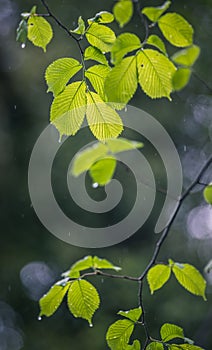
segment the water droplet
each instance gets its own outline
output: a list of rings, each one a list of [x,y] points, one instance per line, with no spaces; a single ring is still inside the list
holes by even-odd
[[[17,106],[15,104],[14,107],[15,111],[17,108]]]
[[[89,327],[91,327],[92,329],[93,326],[92,322],[91,324],[90,322]]]
[[[127,106],[125,106],[124,111],[127,112]]]
[[[99,184],[96,182],[97,183],[93,183],[92,186],[94,188],[98,188]]]
[[[22,49],[24,49],[26,45],[24,44],[26,43],[22,43],[21,46]]]
[[[40,315],[38,318],[38,321],[41,321],[42,319],[42,317]]]
[[[184,152],[186,152],[187,148],[186,144],[185,146],[184,144]]]

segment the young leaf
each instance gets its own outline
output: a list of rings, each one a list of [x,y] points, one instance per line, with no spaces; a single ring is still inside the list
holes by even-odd
[[[126,350],[140,350],[141,347],[140,342],[139,340],[134,340],[132,345],[127,345]]]
[[[205,292],[206,286],[206,282],[205,280],[197,269],[193,266],[188,264],[184,264],[174,263],[172,266],[172,270],[175,276],[178,281],[184,288],[190,292],[195,295],[202,296],[205,301],[206,299]]]
[[[146,348],[146,350],[164,350],[163,344],[158,342],[151,342]]]
[[[167,55],[167,54],[164,42],[161,39],[161,38],[156,35],[150,35],[147,40],[147,44],[148,44],[157,48],[163,53],[166,55]]]
[[[29,17],[28,22],[28,39],[36,46],[41,47],[46,53],[46,48],[47,44],[52,40],[53,34],[52,28],[48,21],[44,18],[40,16],[39,16],[34,15]]]
[[[204,349],[198,346],[197,346],[190,344],[170,344],[169,346],[169,350],[182,350],[180,349],[185,350],[204,350]]]
[[[164,36],[169,42],[175,46],[180,47],[184,47],[192,45],[193,41],[193,29],[191,25],[180,15],[176,13],[169,13],[159,18],[158,25]]]
[[[174,54],[171,58],[177,64],[189,67],[193,65],[199,56],[200,52],[200,48],[198,46],[194,45],[190,47],[179,51]]]
[[[105,81],[105,92],[109,102],[126,103],[131,99],[135,92],[137,88],[137,77],[136,60],[136,56],[131,56],[124,59],[112,69],[110,73],[107,77]]]
[[[95,65],[93,66],[92,66],[86,70],[85,75],[89,80],[95,90],[100,96],[103,100],[104,98],[104,86],[105,80],[110,71],[110,70],[109,66],[103,65]]]
[[[66,135],[74,135],[80,128],[82,124],[85,115],[86,107],[86,93],[85,95],[86,87],[85,82],[81,81],[82,82],[75,82],[67,86],[62,93],[57,96],[54,100],[51,107],[50,115],[50,119],[53,125],[57,128],[61,135],[65,134]]]
[[[138,149],[136,148],[141,148],[144,146],[143,143],[133,141],[123,138],[119,137],[121,138],[113,139],[108,139],[106,142],[107,145],[110,151],[111,152],[115,154],[116,153],[117,153],[129,150]]]
[[[85,23],[81,16],[79,16],[78,21],[78,27],[76,29],[72,30],[70,30],[70,32],[81,35],[84,35],[85,31]]]
[[[96,143],[91,147],[89,147],[82,151],[78,153],[77,154],[74,159],[73,165],[71,171],[74,176],[78,176],[85,171],[89,170],[92,165],[99,159],[103,157],[107,154],[108,150],[107,146],[101,143]]]
[[[116,160],[114,157],[110,156],[106,156],[106,157],[99,160],[94,164],[91,167],[89,171],[89,173],[94,183],[98,183],[101,186],[105,186],[112,178],[116,168]]]
[[[119,320],[112,324],[109,328],[107,332],[106,337],[107,343],[111,350],[125,350],[127,345],[128,345],[129,340],[134,328],[134,323],[130,320],[124,319],[126,320]]]
[[[71,266],[70,270],[64,273],[63,276],[74,278],[78,278],[80,276],[80,272],[87,269],[92,268],[93,265],[92,256],[87,256],[82,259],[78,260],[76,263]]]
[[[56,96],[63,90],[68,82],[82,67],[82,65],[76,59],[70,58],[60,58],[55,61],[48,66],[46,71],[45,73],[45,77],[48,87],[47,93],[48,92],[52,91],[55,97]]]
[[[171,272],[171,266],[159,264],[154,266],[148,271],[147,278],[151,293],[152,294],[157,290],[161,288],[168,280],[170,278]]]
[[[22,48],[25,44],[27,39],[28,26],[26,20],[24,19],[22,19],[17,29],[16,41],[17,41],[23,44]]]
[[[68,292],[68,306],[70,311],[74,316],[75,318],[80,317],[88,321],[89,324],[92,325],[92,318],[95,312],[99,307],[100,301],[99,295],[95,287],[89,282],[85,280],[77,280],[73,282],[72,283]]]
[[[40,318],[43,314],[44,315],[48,317],[54,314],[61,304],[65,295],[68,290],[70,286],[71,282],[68,282],[65,286],[59,285],[56,284],[52,286],[48,293],[43,296],[39,301],[40,309]]]
[[[87,60],[92,60],[96,61],[105,65],[108,65],[108,62],[106,58],[102,52],[98,49],[92,46],[88,46],[85,50],[84,55],[84,59]]]
[[[111,62],[116,65],[116,64],[120,62],[125,55],[130,52],[140,48],[141,47],[141,43],[139,37],[138,39],[137,35],[129,33],[124,33],[120,35],[119,35],[114,43],[114,44],[111,51]]]
[[[96,256],[94,256],[93,259],[93,267],[96,269],[112,269],[116,271],[120,271],[121,269],[121,268],[112,264],[112,263],[105,259],[102,259]]]
[[[137,56],[137,62],[139,78],[139,84],[146,94],[152,98],[166,97],[171,100],[170,94],[172,91],[172,78],[176,69],[176,68],[169,59],[162,54],[155,50],[150,49],[146,49],[139,52]]]
[[[118,315],[120,315],[131,320],[131,321],[136,322],[139,320],[142,313],[142,311],[141,307],[140,307],[126,311],[120,311],[119,310]]]
[[[123,129],[123,125],[121,119],[115,110],[113,109],[101,99],[101,97],[94,92],[88,91],[87,94],[87,104],[86,115],[89,127],[95,137],[101,141],[105,142],[106,139],[111,138],[115,138],[121,133]]]
[[[98,13],[97,13],[94,18],[92,18],[88,19],[88,23],[90,24],[91,22],[102,23],[110,23],[114,21],[114,17],[112,13],[106,11],[102,11]]]
[[[167,342],[171,340],[176,338],[180,338],[184,339],[184,333],[182,328],[173,324],[172,324],[167,323],[163,325],[160,330],[161,338],[163,342]]]
[[[132,17],[133,13],[133,5],[132,0],[120,0],[114,5],[113,10],[113,12],[116,20],[121,28],[129,22]]]
[[[209,184],[209,185],[205,187],[203,194],[204,194],[204,198],[206,202],[212,205],[212,184]]]
[[[97,48],[102,52],[107,52],[111,51],[112,46],[115,41],[116,37],[114,32],[109,28],[107,26],[95,23],[92,23],[86,32],[86,37],[89,43],[93,46]]]
[[[176,72],[174,73],[172,81],[174,91],[178,91],[184,88],[188,83],[190,79],[191,74],[191,70],[188,68],[178,68]]]
[[[171,4],[171,1],[166,1],[162,6],[156,7],[146,7],[142,9],[142,13],[146,15],[150,21],[155,22],[157,22],[160,16],[168,9]]]

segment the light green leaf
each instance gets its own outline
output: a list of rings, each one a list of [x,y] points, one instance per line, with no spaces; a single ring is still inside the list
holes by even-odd
[[[175,46],[180,47],[184,47],[192,45],[193,41],[193,29],[191,25],[180,15],[176,13],[168,13],[161,17],[158,22],[159,27],[162,32],[164,36],[169,42]]]
[[[33,6],[31,9],[30,14],[32,15],[36,14],[37,8],[37,6]]]
[[[39,301],[40,309],[41,309],[40,314],[40,318],[43,314],[44,315],[48,317],[54,314],[61,304],[65,295],[68,290],[70,286],[71,282],[68,282],[65,286],[59,285],[56,284],[52,286],[48,293],[43,296]]]
[[[148,272],[147,276],[147,280],[150,288],[151,294],[155,293],[153,292],[159,289],[167,282],[170,277],[171,273],[171,269],[170,266],[161,264],[160,264],[153,266]]]
[[[48,85],[48,89],[47,92],[53,91],[54,96],[57,96],[60,92],[64,90],[65,87],[68,82],[82,67],[82,65],[76,60],[72,58],[60,58],[55,61],[49,65],[45,73],[45,78]]]
[[[89,323],[89,325],[92,325],[92,318],[95,312],[99,307],[100,303],[100,300],[99,295],[95,287],[89,282],[85,280],[77,280],[73,282],[72,283],[68,292],[68,306],[70,311],[76,318],[80,317],[87,320]]]
[[[47,44],[52,40],[53,34],[52,28],[48,21],[42,17],[34,15],[29,17],[28,22],[28,39],[36,46],[41,47],[46,53],[46,48]]]
[[[68,272],[63,273],[63,276],[73,278],[78,278],[80,276],[80,272],[90,268],[92,268],[93,265],[92,256],[87,256],[82,259],[79,260],[71,266],[70,270],[66,271]]]
[[[184,88],[188,83],[190,79],[191,74],[191,70],[188,68],[178,68],[176,72],[175,72],[172,80],[173,88],[176,91],[178,91]]]
[[[120,271],[121,269],[121,268],[112,264],[112,263],[105,259],[102,259],[96,256],[94,256],[93,259],[93,267],[96,269],[112,269],[116,271]]]
[[[92,60],[96,61],[105,65],[108,65],[108,62],[106,58],[102,52],[98,49],[92,46],[88,46],[85,50],[84,55],[84,59],[87,60]]]
[[[163,344],[158,342],[154,342],[150,343],[147,347],[146,350],[164,350]]]
[[[17,41],[23,44],[23,46],[22,46],[23,48],[25,44],[27,39],[28,26],[26,21],[24,18],[19,24],[19,25],[17,29],[16,41]]]
[[[94,18],[92,18],[88,19],[88,23],[90,24],[91,22],[104,23],[110,23],[114,21],[114,17],[112,13],[106,11],[102,11],[98,13],[97,13]]]
[[[131,99],[135,92],[137,88],[137,75],[136,60],[136,56],[132,56],[123,59],[120,63],[115,66],[107,77],[105,81],[105,92],[109,102],[122,103],[126,104]]]
[[[126,350],[140,350],[141,347],[140,342],[139,340],[134,340],[132,345],[127,345]]]
[[[190,344],[170,344],[169,349],[172,350],[181,350],[179,349],[186,350],[204,350],[204,349],[198,346],[197,346]]]
[[[141,148],[144,146],[143,143],[134,141],[119,137],[121,138],[114,139],[110,139],[106,141],[106,143],[110,151],[111,152],[115,154],[116,153],[122,152],[124,151],[131,150],[139,148]]]
[[[118,315],[120,315],[131,320],[131,321],[136,322],[139,320],[142,313],[142,311],[141,307],[136,308],[132,309],[131,309],[127,311],[120,311],[119,310]]]
[[[86,37],[89,43],[93,46],[99,49],[103,53],[111,51],[112,46],[116,39],[115,33],[109,28],[107,26],[95,23],[92,23],[86,32]]]
[[[107,154],[108,150],[107,146],[101,143],[96,143],[91,147],[89,147],[82,151],[78,153],[77,154],[74,159],[73,165],[71,171],[74,176],[78,176],[79,175],[85,171],[89,170],[92,165],[99,159],[103,157]]]
[[[200,48],[198,46],[194,45],[190,47],[179,51],[174,54],[171,58],[174,62],[180,65],[187,66],[189,67],[193,65],[199,56],[200,52]]]
[[[115,158],[111,156],[106,156],[106,157],[99,160],[93,165],[91,167],[89,171],[89,173],[93,181],[93,183],[98,183],[98,185],[103,186],[104,186],[108,183],[109,183],[113,176],[116,168],[116,158]]]
[[[146,7],[142,9],[142,13],[146,15],[150,21],[155,22],[157,22],[160,16],[168,9],[171,4],[171,1],[166,1],[162,6],[156,7]]]
[[[170,94],[172,91],[172,78],[176,69],[176,68],[169,59],[162,54],[155,50],[149,49],[145,49],[140,52],[137,56],[137,62],[139,78],[139,83],[141,87],[146,94],[152,98],[166,97],[171,100]]]
[[[182,328],[173,324],[167,323],[163,325],[160,330],[161,338],[163,342],[167,342],[175,338],[180,338],[184,339],[184,333]]]
[[[123,124],[121,119],[116,111],[103,101],[100,96],[93,92],[89,91],[87,93],[87,104],[86,115],[88,124],[90,129],[96,138],[104,142],[109,138],[114,138],[118,136],[122,132],[123,128]]]
[[[204,198],[206,202],[212,205],[212,184],[209,184],[209,185],[205,187],[203,194],[204,194]]]
[[[205,280],[198,270],[193,266],[188,264],[184,264],[174,263],[172,266],[172,270],[176,278],[181,285],[187,290],[193,294],[200,296],[202,296],[205,301],[206,299],[205,292],[206,286],[206,282]]]
[[[84,35],[85,31],[85,23],[81,16],[79,16],[78,21],[78,27],[76,29],[72,30],[70,30],[70,32],[81,35]]]
[[[167,55],[167,54],[164,42],[163,42],[159,36],[155,35],[150,35],[147,40],[147,44],[148,44],[157,48],[163,53],[166,55]]]
[[[111,350],[125,350],[127,345],[128,345],[129,340],[134,328],[134,323],[130,320],[124,319],[126,320],[119,320],[112,324],[109,328],[107,332],[106,337],[107,343]]]
[[[104,86],[105,80],[110,71],[110,70],[109,66],[103,65],[95,65],[93,66],[92,66],[86,70],[85,75],[89,80],[95,90],[100,96],[103,100],[104,98]]]
[[[75,82],[67,86],[62,93],[57,96],[54,100],[51,107],[50,116],[51,123],[57,128],[61,135],[65,134],[66,135],[74,135],[80,128],[82,124],[85,115],[86,107],[86,93],[85,95],[86,87],[85,82],[81,81],[82,82]]]
[[[130,52],[140,48],[141,47],[141,43],[140,40],[137,35],[130,33],[124,33],[120,35],[119,35],[114,43],[114,44],[111,51],[111,61],[114,65],[115,64],[119,63],[126,54]]]
[[[120,0],[114,5],[113,10],[113,12],[116,20],[121,28],[129,22],[132,17],[133,13],[133,5],[132,0]]]

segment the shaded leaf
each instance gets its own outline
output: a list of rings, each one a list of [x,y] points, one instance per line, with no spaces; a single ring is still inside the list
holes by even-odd
[[[126,350],[140,350],[141,347],[140,342],[139,340],[134,340],[132,345],[127,345]]]
[[[206,186],[203,193],[204,193],[204,198],[206,202],[212,205],[212,184],[208,184],[210,185]]]
[[[102,52],[107,52],[111,51],[112,46],[116,39],[115,33],[109,28],[107,26],[95,23],[92,23],[86,32],[86,37],[89,43],[93,46],[97,48]]]
[[[19,43],[25,44],[27,39],[28,27],[26,20],[22,19],[24,20],[21,20],[17,29],[16,41],[21,42]]]
[[[46,53],[46,48],[47,44],[52,40],[53,34],[52,28],[48,21],[42,17],[40,16],[32,15],[34,16],[30,16],[27,23],[28,23],[28,39],[36,46],[41,47]]]
[[[145,49],[140,52],[137,56],[137,62],[139,78],[139,84],[146,94],[152,98],[166,97],[171,100],[170,94],[172,91],[172,78],[176,69],[176,68],[169,59],[162,54],[155,50],[149,49]]]
[[[192,45],[193,41],[193,29],[191,25],[180,15],[176,13],[168,13],[161,17],[160,18],[158,22],[159,27],[163,34],[166,39],[172,44],[178,47],[184,47]]]
[[[147,44],[148,44],[157,48],[163,53],[166,55],[167,55],[167,54],[164,42],[163,42],[159,36],[155,35],[150,35],[147,40]]]
[[[107,332],[106,337],[107,343],[111,350],[125,350],[125,349],[128,344],[129,340],[134,328],[134,323],[130,320],[124,319],[126,320],[119,320],[112,324],[109,328]]]
[[[168,9],[171,4],[171,1],[166,1],[162,6],[156,7],[146,7],[142,9],[142,13],[146,15],[150,21],[155,22],[157,22],[160,16]]]
[[[143,143],[123,138],[119,137],[121,138],[114,139],[110,139],[106,141],[106,143],[109,149],[112,153],[117,153],[129,150],[138,149],[136,148],[141,148],[144,146]]]
[[[70,30],[70,32],[81,35],[84,35],[85,31],[85,23],[81,16],[79,16],[78,21],[78,27],[76,29],[72,30]]]
[[[184,339],[184,333],[182,328],[173,324],[167,323],[161,327],[160,332],[162,341],[167,342],[175,338],[180,338]]]
[[[70,286],[71,282],[68,282],[65,286],[59,285],[56,284],[52,286],[48,293],[43,296],[39,301],[40,309],[41,309],[40,314],[40,316],[44,315],[48,317],[54,314],[61,304],[65,295],[68,290]]]
[[[176,72],[175,72],[172,80],[173,88],[176,91],[178,91],[184,88],[188,83],[190,79],[191,74],[191,70],[188,68],[178,68]]]
[[[164,350],[163,344],[162,344],[158,342],[151,342],[146,348],[146,350]]]
[[[132,17],[133,13],[133,5],[132,0],[121,0],[117,2],[116,3],[113,8],[113,12],[116,20],[121,28],[129,22]]]
[[[111,61],[114,65],[115,64],[119,63],[126,54],[130,52],[140,48],[141,47],[141,43],[140,40],[137,35],[130,33],[124,33],[120,35],[119,35],[114,43],[114,44],[111,51]]]
[[[92,46],[88,46],[85,50],[84,55],[84,59],[87,60],[92,60],[96,61],[105,65],[108,65],[107,59],[106,58],[102,52],[98,49]]]
[[[200,52],[200,48],[198,46],[194,45],[190,47],[179,51],[177,52],[171,57],[174,62],[180,65],[187,66],[189,67],[193,65],[199,56]]]
[[[68,292],[68,306],[71,313],[77,318],[79,317],[84,319],[87,320],[90,325],[92,325],[92,318],[95,312],[99,307],[100,303],[100,300],[99,295],[95,287],[89,282],[85,280],[77,280],[73,282],[72,283]]]
[[[103,100],[104,98],[104,86],[105,80],[110,70],[109,66],[103,65],[96,65],[92,66],[86,70],[85,75],[89,80],[95,90],[100,96]]]
[[[82,67],[82,65],[76,60],[72,58],[60,58],[55,61],[49,65],[45,73],[45,78],[48,85],[48,92],[52,91],[55,97],[56,96],[63,90],[68,82]]]
[[[111,156],[106,156],[106,157],[99,160],[94,164],[91,167],[89,171],[89,173],[94,183],[98,183],[98,185],[103,186],[107,184],[112,178],[114,174],[116,167],[116,158],[115,158]]]
[[[132,309],[131,309],[127,311],[120,311],[119,310],[118,315],[120,315],[131,320],[131,321],[136,322],[139,320],[142,313],[142,311],[141,307],[136,308]]]
[[[161,288],[168,280],[169,279],[171,274],[171,270],[170,266],[161,264],[159,264],[154,266],[148,271],[147,278],[151,293],[152,294],[157,290]]]
[[[114,17],[112,13],[106,11],[102,11],[98,13],[97,13],[94,18],[92,18],[88,19],[88,23],[90,24],[91,22],[104,23],[110,23],[114,21]]]
[[[94,256],[93,259],[93,267],[97,269],[112,269],[116,271],[120,271],[122,269],[119,267],[114,265],[109,261],[105,259],[102,259],[96,256]]]

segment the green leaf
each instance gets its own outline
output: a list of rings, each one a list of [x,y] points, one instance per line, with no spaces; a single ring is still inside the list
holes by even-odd
[[[78,278],[80,276],[80,272],[90,268],[92,268],[93,265],[92,256],[87,256],[82,259],[79,260],[71,266],[70,270],[66,271],[68,272],[63,273],[63,276],[73,278]]]
[[[93,267],[96,269],[112,269],[116,271],[120,271],[121,269],[121,268],[112,264],[112,263],[105,259],[102,259],[96,256],[94,256],[93,259]]]
[[[104,86],[105,80],[110,71],[110,70],[109,66],[103,65],[95,65],[93,66],[92,66],[86,70],[85,75],[89,80],[95,90],[100,96],[103,100],[104,98]]]
[[[112,69],[110,73],[107,77],[105,81],[105,92],[109,102],[122,103],[127,103],[131,99],[135,92],[137,88],[137,75],[136,60],[136,56],[131,56],[124,59]]]
[[[25,45],[27,38],[28,27],[27,23],[23,18],[19,24],[18,28],[17,29],[16,41],[17,41]],[[22,47],[24,47],[23,45]]]
[[[164,350],[164,348],[162,344],[162,343],[157,342],[153,342],[151,343],[147,346],[146,350]]]
[[[140,350],[141,347],[140,342],[139,340],[134,340],[132,345],[126,345],[128,346],[124,349],[129,350]]]
[[[116,3],[113,8],[113,12],[116,20],[121,28],[129,22],[132,17],[133,13],[133,5],[132,0],[121,0],[117,2]]]
[[[198,270],[193,266],[188,264],[184,264],[174,263],[172,266],[172,270],[175,276],[178,281],[184,288],[190,292],[195,295],[202,296],[205,301],[206,299],[205,292],[206,286],[206,282],[205,280]]]
[[[105,142],[109,138],[115,138],[121,133],[123,129],[123,125],[121,119],[116,111],[103,101],[100,96],[93,92],[89,91],[87,93],[87,104],[86,115],[89,127],[95,137],[101,141]]]
[[[82,151],[78,153],[77,154],[74,159],[73,165],[71,171],[74,176],[78,176],[79,175],[85,171],[89,170],[92,165],[99,159],[103,157],[107,154],[108,150],[107,146],[101,143],[96,143],[91,147],[89,147]]]
[[[120,315],[131,320],[131,321],[136,322],[139,320],[142,313],[142,311],[141,307],[136,308],[132,309],[131,309],[127,311],[120,311],[119,310],[118,315]]]
[[[96,61],[105,65],[108,65],[108,62],[106,58],[102,52],[98,49],[92,46],[88,46],[85,50],[84,55],[84,59],[87,60],[92,60]]]
[[[99,307],[100,303],[100,300],[99,295],[95,287],[89,282],[85,280],[77,280],[73,282],[72,283],[68,292],[68,306],[71,313],[77,318],[79,317],[84,319],[87,320],[90,326],[92,325],[92,318],[95,312]]]
[[[147,40],[147,44],[148,44],[157,48],[163,53],[166,55],[167,55],[167,54],[164,42],[161,39],[161,38],[156,35],[150,35]]]
[[[141,87],[146,94],[152,98],[166,97],[171,100],[170,94],[172,91],[172,78],[176,69],[176,68],[169,59],[162,54],[155,50],[149,49],[145,49],[140,52],[137,56],[137,60],[139,79],[139,83]]]
[[[43,296],[39,301],[40,309],[41,309],[40,314],[40,316],[44,315],[48,317],[54,314],[61,304],[65,295],[68,290],[70,286],[71,282],[68,282],[65,286],[59,285],[56,284],[52,286],[48,293]]]
[[[174,54],[171,58],[175,63],[181,65],[189,67],[193,65],[199,56],[200,52],[200,48],[198,46],[194,45],[190,47],[179,51]]]
[[[98,183],[98,185],[103,186],[110,182],[114,174],[116,167],[116,158],[115,158],[111,156],[107,156],[104,158],[99,160],[93,165],[91,167],[89,171],[89,173],[94,183]]]
[[[70,30],[70,32],[81,35],[84,35],[85,31],[85,23],[81,16],[79,16],[78,21],[78,27],[76,29],[72,30]]]
[[[111,350],[125,350],[127,345],[128,345],[129,340],[134,328],[134,323],[130,320],[125,319],[127,320],[119,320],[112,324],[109,328],[107,332],[106,337],[107,343]]]
[[[45,77],[48,87],[47,93],[48,92],[52,91],[55,97],[56,96],[63,90],[68,82],[82,67],[82,65],[76,60],[72,58],[60,58],[55,61],[49,65],[45,73]]]
[[[51,107],[50,116],[51,123],[57,128],[61,135],[65,134],[66,135],[75,135],[82,125],[85,114],[86,108],[86,87],[85,82],[81,81],[82,82],[75,82],[67,86],[62,93],[57,96],[54,100]]]
[[[178,91],[184,88],[188,83],[190,79],[191,74],[191,70],[188,68],[178,68],[176,72],[175,72],[172,80],[173,88],[176,91]]]
[[[31,15],[35,15],[37,10],[37,6],[33,6],[30,12]]]
[[[110,23],[114,21],[114,17],[112,13],[106,11],[102,11],[98,13],[97,13],[94,18],[88,19],[88,23],[90,24],[91,22],[104,23]]]
[[[48,21],[42,17],[34,15],[29,17],[28,22],[28,39],[36,46],[41,47],[46,53],[46,48],[47,44],[52,40],[53,34],[52,28]]]
[[[167,265],[159,264],[154,266],[148,271],[147,278],[151,293],[152,294],[157,290],[161,288],[168,280],[170,278],[171,272],[171,267]]]
[[[139,38],[134,34],[128,33],[124,33],[120,35],[119,35],[114,43],[114,44],[111,51],[111,61],[114,65],[115,64],[119,63],[126,54],[130,52],[140,48],[141,47],[141,43]]]
[[[197,346],[190,344],[170,344],[169,346],[169,350],[181,350],[179,349],[186,350],[204,350],[204,349],[198,346]]]
[[[95,23],[92,23],[86,32],[86,37],[89,43],[93,46],[97,48],[102,52],[107,52],[111,51],[112,46],[116,39],[115,33],[109,28],[107,26]]]
[[[171,5],[171,1],[166,1],[162,6],[156,7],[146,7],[142,9],[142,13],[147,16],[149,20],[153,22],[157,22],[159,18],[169,7]]]
[[[116,153],[122,152],[124,151],[131,150],[139,148],[141,148],[144,146],[143,143],[134,141],[119,137],[121,138],[114,139],[110,139],[106,141],[106,143],[110,151],[111,152],[115,154]]]
[[[169,42],[175,46],[180,47],[184,47],[192,45],[193,41],[193,29],[191,25],[180,15],[176,13],[168,13],[161,17],[158,22],[159,27],[162,32],[164,36]]]
[[[160,330],[161,338],[163,342],[167,342],[175,338],[180,338],[184,339],[184,333],[182,328],[173,324],[167,323],[163,325]]]
[[[206,202],[212,205],[212,184],[209,184],[209,185],[205,187],[203,194],[204,194],[204,198]]]

